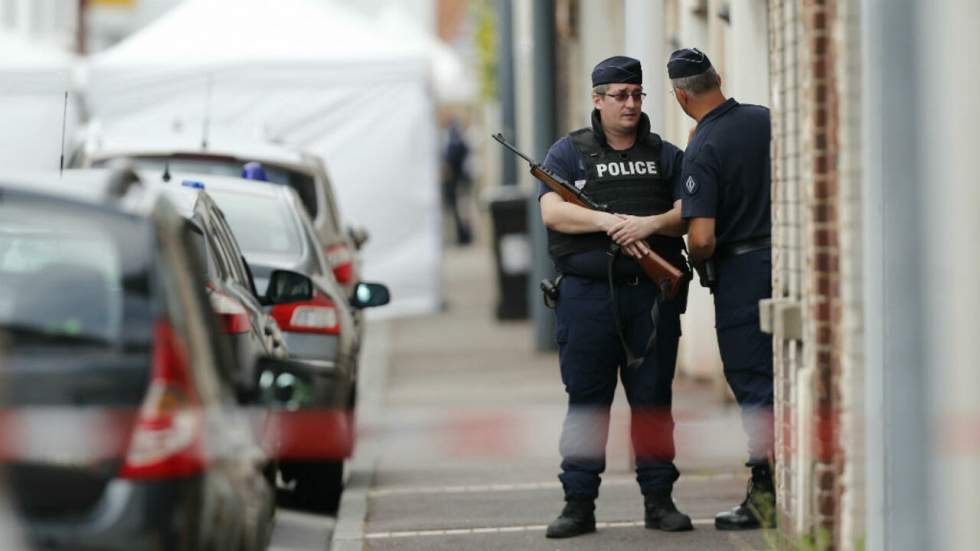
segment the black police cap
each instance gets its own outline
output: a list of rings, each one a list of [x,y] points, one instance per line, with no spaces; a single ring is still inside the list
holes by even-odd
[[[685,48],[674,51],[671,55],[667,65],[668,75],[670,79],[675,79],[688,77],[698,75],[704,73],[712,67],[711,62],[705,54],[696,48]]]
[[[591,75],[593,87],[605,84],[615,83],[638,84],[642,84],[642,73],[640,61],[636,59],[624,56],[613,56],[598,63],[593,70]]]

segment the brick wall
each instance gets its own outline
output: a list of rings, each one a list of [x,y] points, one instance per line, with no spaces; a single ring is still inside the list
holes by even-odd
[[[800,179],[801,146],[800,139],[801,116],[799,91],[803,49],[799,47],[802,32],[799,11],[795,1],[770,0],[770,77],[772,96],[773,139],[772,143],[773,255],[773,298],[801,300],[803,273],[802,265],[803,251],[800,237],[803,219]],[[794,532],[802,529],[800,522],[806,516],[797,494],[801,482],[798,462],[800,454],[797,424],[797,396],[795,390],[799,373],[803,366],[803,346],[801,341],[788,341],[776,338],[774,342],[776,445],[776,483],[781,525]]]
[[[799,303],[802,320],[802,340],[775,339],[777,450],[777,487],[782,530],[787,543],[810,537],[820,543],[819,548],[852,549],[863,536],[863,417],[861,413],[863,386],[861,317],[860,130],[860,109],[858,0],[770,0],[770,44],[773,109],[773,171],[774,297]]]
[[[804,168],[802,183],[806,190],[806,208],[810,214],[804,226],[804,239],[808,241],[806,260],[807,282],[803,310],[806,320],[804,335],[809,365],[814,367],[813,418],[815,424],[813,456],[814,487],[812,496],[814,528],[836,541],[839,492],[838,475],[842,467],[844,454],[837,441],[839,431],[840,325],[841,314],[839,268],[839,204],[838,159],[839,99],[835,69],[835,50],[831,43],[836,0],[802,0],[803,46],[810,51],[801,84],[803,120],[803,152],[801,164]]]

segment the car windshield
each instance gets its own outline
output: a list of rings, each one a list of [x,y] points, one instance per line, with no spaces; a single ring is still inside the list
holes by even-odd
[[[263,195],[254,195],[250,193],[240,193],[208,191],[222,211],[242,251],[246,256],[253,254],[302,255],[302,246],[299,229],[294,218],[288,210],[288,206],[276,199]]]
[[[133,344],[149,340],[150,312],[148,266],[148,227],[134,220],[89,209],[75,209],[15,199],[0,201],[0,329],[10,332],[21,342],[33,339],[48,341],[83,341]]]
[[[140,170],[163,173],[167,167],[173,173],[207,174],[236,177],[240,177],[245,163],[239,159],[215,157],[192,158],[152,156],[129,157]],[[261,163],[268,182],[287,185],[295,190],[312,218],[316,218],[317,208],[316,190],[314,179],[306,173],[271,164]],[[101,159],[93,163],[93,167],[105,167],[112,159]]]

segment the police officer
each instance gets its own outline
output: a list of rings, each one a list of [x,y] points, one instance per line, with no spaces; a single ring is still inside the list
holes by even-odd
[[[651,131],[649,118],[641,110],[644,96],[640,61],[617,55],[596,64],[591,76],[593,85],[591,126],[573,132],[551,145],[543,167],[578,187],[597,202],[609,205],[611,212],[594,211],[569,203],[542,184],[539,193],[541,215],[548,230],[548,249],[561,275],[556,312],[556,336],[559,347],[560,369],[569,404],[560,442],[562,481],[566,503],[559,517],[546,528],[548,538],[568,537],[595,531],[594,505],[604,468],[609,415],[619,374],[631,407],[631,436],[636,458],[636,476],[644,497],[646,527],[670,531],[691,530],[691,518],[677,510],[670,495],[678,473],[674,465],[673,422],[670,411],[671,393],[680,330],[679,317],[683,300],[663,301],[652,317],[659,293],[656,285],[647,277],[635,259],[653,250],[676,265],[681,266],[684,224],[680,215],[679,176],[683,153]]]
[[[733,509],[715,516],[716,528],[722,530],[757,528],[762,524],[771,526],[775,517],[775,496],[770,462],[773,450],[772,406],[773,402],[772,337],[761,332],[759,324],[759,300],[771,297],[770,188],[770,113],[767,108],[726,99],[720,89],[721,79],[704,53],[694,48],[674,51],[667,66],[676,99],[683,111],[698,122],[683,161],[683,218],[689,221],[688,240],[690,259],[698,269],[703,284],[713,289],[716,329],[725,376],[741,409],[749,446],[749,466],[753,470],[745,500]]]

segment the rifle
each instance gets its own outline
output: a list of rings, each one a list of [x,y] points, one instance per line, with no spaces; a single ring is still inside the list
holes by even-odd
[[[544,183],[548,188],[557,193],[567,202],[592,210],[611,212],[607,205],[595,202],[583,192],[557,175],[552,173],[507,142],[501,133],[496,133],[491,136],[502,145],[529,163],[531,175]],[[657,284],[664,296],[668,299],[673,299],[677,294],[687,279],[688,275],[651,250],[648,254],[636,259],[649,278]]]

